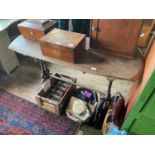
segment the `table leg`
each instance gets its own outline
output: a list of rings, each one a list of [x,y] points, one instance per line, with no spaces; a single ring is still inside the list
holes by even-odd
[[[51,72],[50,74],[50,72],[45,62],[46,61],[40,60],[39,60],[41,67],[41,71],[42,71],[41,75],[42,79],[42,83],[43,83],[48,79],[49,79],[52,74]]]
[[[108,85],[107,94],[107,99],[111,97],[111,89],[114,79],[112,78],[107,78],[108,82],[109,81]]]

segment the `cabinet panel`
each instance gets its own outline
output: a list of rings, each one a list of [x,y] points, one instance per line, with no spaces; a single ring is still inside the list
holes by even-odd
[[[152,118],[148,116],[142,115],[134,121],[130,129],[130,134],[146,135],[154,135],[155,133],[155,119]]]

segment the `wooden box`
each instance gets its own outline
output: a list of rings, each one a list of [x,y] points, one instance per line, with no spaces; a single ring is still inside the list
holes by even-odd
[[[74,84],[70,84],[69,82],[73,82],[72,83],[76,81],[76,79],[68,77],[68,76],[61,75],[61,78],[62,80],[59,79],[59,80],[55,78],[51,78],[50,81],[50,88],[46,91],[43,89],[40,90],[36,97],[37,103],[44,109],[57,115],[60,115],[65,106],[65,105],[71,96],[76,86]],[[64,80],[66,81],[70,81],[68,82],[64,82]]]
[[[48,56],[54,58],[69,62],[74,63],[78,62],[82,53],[84,49],[85,43],[85,37],[87,37],[83,34],[72,32],[66,31],[59,29],[56,28],[54,29],[42,38],[40,40],[40,44],[42,51],[43,54]]]
[[[53,20],[33,19],[29,20],[27,20],[19,24],[18,23],[18,27],[21,33],[26,39],[35,40],[39,40],[41,38],[47,33],[55,27],[56,27],[57,22]]]

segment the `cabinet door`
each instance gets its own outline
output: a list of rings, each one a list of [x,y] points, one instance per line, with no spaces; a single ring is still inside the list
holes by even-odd
[[[155,69],[154,71],[150,78],[146,84],[140,95],[131,111],[123,124],[122,129],[128,130],[129,134],[139,134],[148,135],[155,134]]]
[[[136,20],[132,19],[128,20],[123,19],[107,20],[97,20],[97,19],[91,21],[91,43],[90,47],[101,51],[105,51],[110,53],[122,55],[127,56],[133,56],[134,52],[134,49],[135,45],[140,33],[142,20]]]

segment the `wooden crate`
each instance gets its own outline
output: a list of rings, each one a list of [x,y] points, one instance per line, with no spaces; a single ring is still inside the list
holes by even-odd
[[[47,91],[44,91],[44,89],[41,89],[37,95],[36,98],[38,104],[44,109],[57,115],[60,115],[63,110],[64,109],[66,104],[73,92],[76,86],[73,84],[67,83],[69,82],[64,82],[63,80],[59,80],[55,78],[51,78],[50,81],[51,86],[50,87]],[[54,89],[55,91],[57,87],[58,88],[57,93],[59,92],[60,93],[63,87],[64,90],[63,95],[59,97],[59,100],[55,101],[54,98],[55,96],[55,100],[58,95],[58,94],[56,95],[56,91],[54,94]],[[62,79],[64,78],[72,82],[75,82],[76,80],[76,79],[62,75],[61,74]],[[60,82],[61,83],[64,85],[66,85],[66,88],[61,86]],[[51,97],[49,97],[49,93],[52,97],[53,96],[53,98]],[[48,92],[51,91],[51,93]]]
[[[41,49],[43,54],[48,56],[54,58],[69,62],[74,63],[78,62],[81,57],[82,53],[84,52],[85,40],[86,36],[83,34],[72,32],[66,31],[59,29],[56,28],[54,29],[43,37],[43,38],[40,39],[40,43]]]
[[[30,19],[32,20],[27,20],[19,24],[18,23],[18,27],[22,35],[27,39],[37,41],[41,38],[47,33],[51,30],[56,27],[57,22],[54,20],[48,20],[34,19]]]

